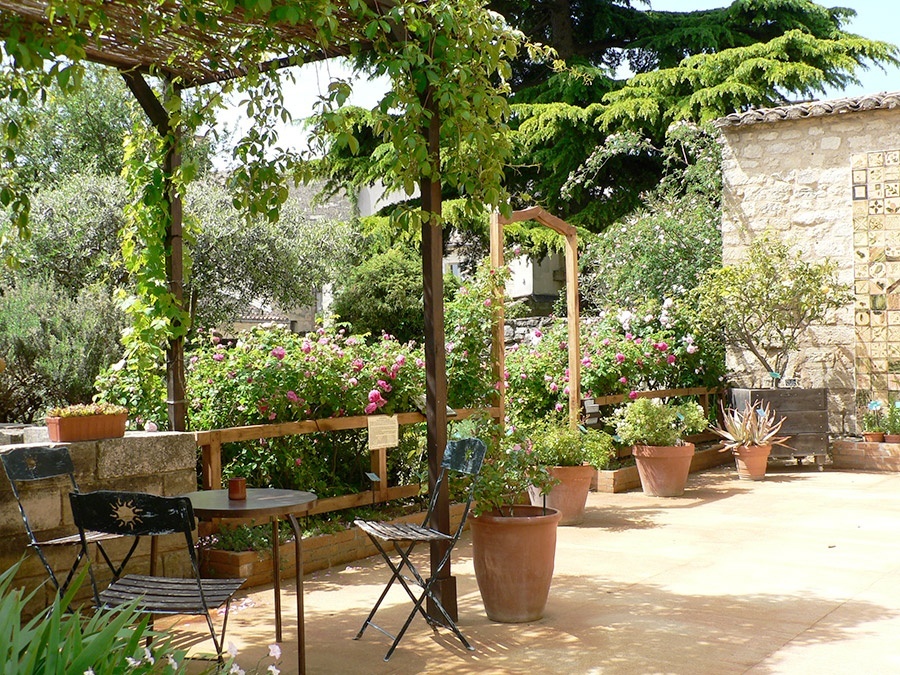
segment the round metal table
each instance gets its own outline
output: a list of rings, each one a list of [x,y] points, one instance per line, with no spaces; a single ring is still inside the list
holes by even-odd
[[[314,493],[294,490],[263,488],[247,488],[247,500],[230,500],[226,489],[197,491],[183,495],[190,499],[195,516],[201,520],[218,519],[249,519],[266,517],[271,519],[273,532],[273,564],[276,641],[282,643],[281,589],[278,526],[278,518],[287,517],[293,531],[296,557],[296,585],[299,674],[305,674],[305,640],[302,579],[303,570],[302,557],[302,533],[295,515],[308,512],[318,499]]]

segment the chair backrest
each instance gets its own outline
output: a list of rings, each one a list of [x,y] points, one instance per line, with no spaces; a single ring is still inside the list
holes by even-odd
[[[37,546],[38,538],[32,527],[19,490],[19,483],[32,482],[68,476],[72,491],[79,491],[75,479],[73,462],[66,446],[20,446],[0,453],[0,458],[5,470],[27,534],[32,546]],[[55,577],[49,564],[41,550],[37,550],[55,584]]]
[[[191,532],[194,527],[194,516],[190,500],[185,497],[165,497],[138,492],[101,490],[87,493],[70,493],[70,499],[74,522],[80,529],[129,536],[159,535],[181,532],[186,534],[188,541],[192,542]]]
[[[480,439],[474,437],[449,441],[446,446],[441,466],[449,470],[472,476],[479,474],[487,450],[486,444]]]
[[[75,487],[74,467],[71,457],[66,446],[23,446],[13,448],[0,454],[0,458],[11,483],[40,480],[64,476],[68,476]]]

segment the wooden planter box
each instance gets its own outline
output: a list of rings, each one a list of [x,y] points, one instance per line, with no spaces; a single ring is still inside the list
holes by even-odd
[[[615,470],[602,470],[596,472],[596,476],[592,483],[592,489],[599,492],[616,493],[642,487],[636,465]],[[721,451],[716,448],[711,448],[695,452],[691,464],[691,473],[726,464],[732,464],[734,460],[731,452]]]
[[[819,469],[823,469],[828,447],[827,389],[823,388],[758,389],[734,388],[730,390],[732,407],[742,410],[748,402],[758,401],[769,403],[777,418],[786,417],[780,434],[791,437],[785,442],[792,447],[773,446],[770,456],[774,458],[799,458],[813,456]]]
[[[97,415],[66,417],[46,417],[49,437],[52,442],[74,442],[124,437],[128,414],[120,414],[118,415]]]
[[[859,441],[839,440],[834,442],[832,450],[833,468],[838,469],[872,471],[884,471],[895,472],[900,471],[900,443],[882,443]]]

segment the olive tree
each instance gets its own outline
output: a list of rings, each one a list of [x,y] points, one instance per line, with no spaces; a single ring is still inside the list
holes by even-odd
[[[729,346],[750,352],[772,377],[775,384],[785,375],[790,358],[797,349],[801,338],[810,325],[825,320],[831,311],[846,306],[851,300],[848,286],[838,281],[836,263],[828,259],[818,262],[806,262],[783,241],[767,231],[752,241],[746,259],[734,264],[712,269],[707,272],[694,292],[694,298],[709,328],[718,328]]]

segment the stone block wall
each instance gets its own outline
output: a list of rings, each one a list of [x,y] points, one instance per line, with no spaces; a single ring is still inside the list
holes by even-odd
[[[900,148],[900,109],[876,109],[820,115],[789,114],[801,109],[798,105],[773,122],[720,126],[723,152],[723,260],[726,265],[742,258],[753,237],[769,228],[791,242],[807,261],[829,258],[838,263],[840,280],[854,289],[856,302],[837,312],[828,325],[813,326],[785,376],[797,378],[802,387],[827,387],[829,391],[829,422],[832,433],[856,433],[857,394],[886,399],[889,393],[900,394],[900,311],[887,312],[893,306],[900,310],[900,217],[888,218],[876,211],[884,209],[884,201],[876,203],[875,195],[884,193],[886,177],[867,170],[894,159],[894,150]],[[768,378],[750,354],[730,353],[727,366],[741,386],[767,386]]]
[[[75,466],[77,486],[84,492],[102,489],[131,490],[171,496],[197,490],[196,466],[197,448],[193,434],[169,432],[162,433],[128,432],[124,438],[67,444]],[[25,555],[15,583],[28,590],[41,588],[32,604],[35,611],[48,604],[55,592],[37,555],[27,548],[27,536],[9,483],[4,474],[0,482],[0,568],[7,569]],[[71,488],[67,477],[23,486],[20,492],[33,527],[40,529],[39,538],[50,538],[77,532],[72,520],[68,495]],[[190,562],[179,534],[159,538],[158,573],[179,577],[189,572]],[[47,555],[55,570],[64,579],[77,551],[74,547],[57,547]],[[143,541],[128,568],[133,572],[146,573],[149,569],[149,541]],[[112,557],[124,555],[130,542],[119,540],[104,545]],[[105,564],[92,546],[97,578],[108,580],[110,576]],[[47,445],[50,441],[41,441],[38,427],[22,437],[36,445]],[[88,584],[78,597],[88,599],[90,592]],[[11,447],[0,445],[0,453]]]

